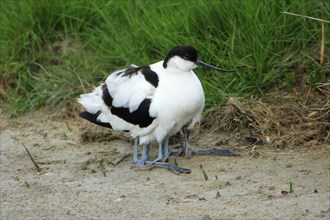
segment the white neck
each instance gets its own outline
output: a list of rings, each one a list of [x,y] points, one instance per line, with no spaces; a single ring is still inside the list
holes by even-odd
[[[197,67],[197,66],[194,62],[182,59],[182,58],[178,56],[173,56],[175,57],[170,58],[168,62],[167,63],[167,68],[176,69],[177,71],[184,72],[189,72],[193,69]]]

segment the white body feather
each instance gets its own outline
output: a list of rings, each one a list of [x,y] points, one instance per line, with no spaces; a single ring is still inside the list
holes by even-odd
[[[139,137],[140,144],[149,143],[154,140],[160,143],[167,135],[171,136],[180,131],[183,126],[187,126],[190,130],[195,123],[200,121],[205,101],[203,89],[201,84],[194,72],[190,70],[192,66],[184,67],[188,70],[184,71],[176,66],[180,65],[180,61],[170,62],[166,70],[163,66],[163,61],[150,65],[151,70],[155,72],[158,76],[159,80],[158,86],[155,87],[145,79],[144,75],[139,72],[128,77],[116,74],[121,71],[113,72],[106,80],[106,84],[110,94],[113,99],[112,105],[116,107],[122,107],[129,108],[129,112],[134,112],[139,106],[141,102],[147,98],[151,99],[149,114],[155,118],[149,126],[142,128],[137,125],[132,124],[112,114],[109,108],[104,102],[102,98],[103,92],[101,86],[98,87],[91,93],[81,95],[78,101],[89,112],[94,114],[101,111],[97,119],[101,122],[110,123],[113,129],[122,131],[128,130],[133,138]],[[187,62],[181,62],[182,64],[187,65]]]

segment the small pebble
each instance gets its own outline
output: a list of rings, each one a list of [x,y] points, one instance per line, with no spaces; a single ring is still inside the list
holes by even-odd
[[[228,181],[223,185],[227,186],[231,186],[232,184]]]

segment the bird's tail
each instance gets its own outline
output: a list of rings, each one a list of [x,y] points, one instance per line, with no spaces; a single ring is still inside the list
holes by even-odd
[[[93,92],[84,94],[81,94],[77,101],[89,112],[93,114],[95,114],[103,109],[104,102],[102,99],[102,90],[100,86],[96,88],[95,88]]]
[[[79,116],[89,121],[101,126],[111,128],[111,126],[109,122],[108,115],[109,110],[107,106],[105,104],[102,98],[103,93],[102,88],[101,86],[95,88],[93,92],[80,95],[80,96],[77,101],[84,107],[86,111],[80,113]]]

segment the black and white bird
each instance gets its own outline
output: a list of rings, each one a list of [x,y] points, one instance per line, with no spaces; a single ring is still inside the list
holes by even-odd
[[[191,46],[177,46],[170,50],[165,59],[156,63],[146,66],[140,66],[132,65],[120,70],[117,70],[107,77],[105,83],[95,88],[93,92],[81,95],[77,101],[87,110],[80,113],[81,117],[98,125],[110,128],[119,131],[128,132],[134,140],[133,165],[138,166],[142,166],[146,165],[158,167],[166,168],[176,173],[190,173],[189,169],[178,167],[172,163],[168,162],[168,158],[171,154],[168,146],[169,138],[174,135],[182,131],[184,135],[184,141],[180,137],[181,149],[174,154],[181,155],[185,155],[192,151],[195,153],[206,154],[237,155],[229,149],[221,149],[215,148],[204,150],[196,151],[191,148],[189,141],[189,134],[194,125],[201,120],[201,116],[204,108],[205,97],[201,82],[192,70],[199,66],[202,66],[224,72],[232,72],[237,70],[224,70],[205,63],[198,59],[197,50]],[[159,146],[158,155],[156,159],[150,161],[149,150],[149,146],[152,141],[156,141]],[[138,158],[138,147],[143,145],[141,159]]]

